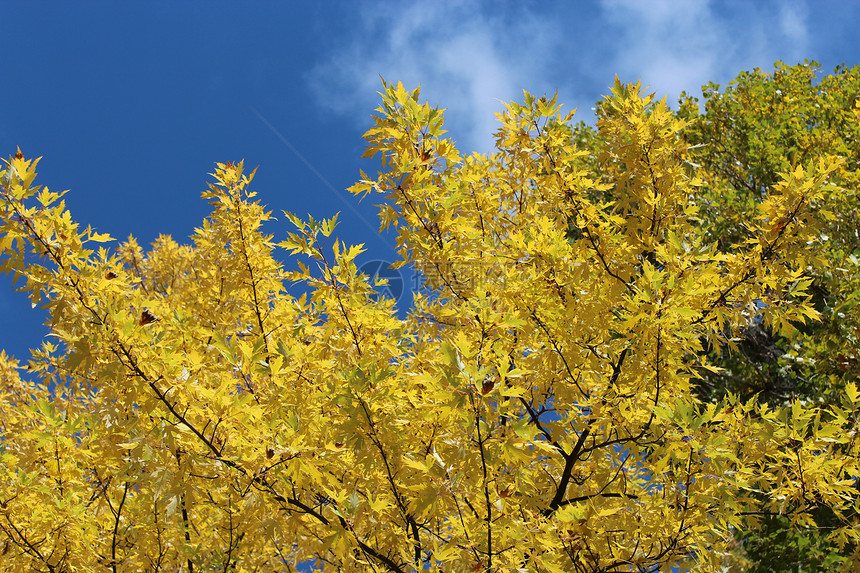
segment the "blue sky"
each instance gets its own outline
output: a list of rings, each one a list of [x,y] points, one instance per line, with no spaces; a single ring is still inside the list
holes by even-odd
[[[359,261],[394,260],[393,239],[378,236],[372,196],[359,203],[345,192],[363,169],[374,171],[373,161],[362,160],[363,134],[378,103],[379,77],[417,87],[429,101],[447,109],[448,129],[462,151],[488,151],[500,102],[520,98],[523,91],[555,93],[585,121],[592,121],[592,107],[617,75],[624,81],[641,80],[673,103],[682,90],[695,93],[709,80],[725,84],[743,70],[815,59],[829,72],[839,63],[860,64],[860,41],[855,33],[860,17],[860,1],[715,1],[445,2],[429,2],[66,2],[3,2],[0,155],[7,158],[19,146],[27,157],[43,156],[37,181],[55,190],[71,189],[66,201],[75,219],[122,240],[131,233],[146,245],[163,232],[182,242],[208,213],[209,205],[199,197],[215,162],[245,159],[247,166],[260,166],[253,188],[276,217],[284,210],[321,219],[342,211],[337,236],[347,243],[365,243],[368,250]],[[0,346],[23,360],[45,333],[44,314],[32,309],[23,293],[13,292],[10,277],[0,277]],[[290,229],[282,216],[267,230],[282,238]],[[404,276],[408,291],[412,275]]]

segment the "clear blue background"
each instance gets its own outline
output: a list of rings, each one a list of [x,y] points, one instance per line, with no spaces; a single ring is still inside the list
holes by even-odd
[[[0,156],[9,157],[19,145],[27,157],[43,156],[37,182],[56,190],[71,189],[66,201],[75,219],[122,240],[132,233],[144,246],[163,232],[182,242],[208,213],[209,205],[199,197],[215,162],[245,159],[247,167],[261,166],[253,187],[277,217],[283,209],[320,218],[342,211],[338,237],[348,243],[365,243],[368,251],[359,262],[393,258],[393,240],[378,236],[372,196],[359,203],[343,191],[357,179],[360,167],[373,172],[375,163],[360,159],[372,111],[378,104],[379,76],[417,86],[432,103],[446,108],[451,133],[463,151],[488,151],[500,102],[521,97],[522,88],[537,93],[558,91],[560,100],[579,109],[579,118],[592,122],[592,107],[618,74],[623,81],[642,80],[673,103],[681,90],[697,93],[707,80],[725,84],[740,71],[757,66],[769,70],[777,59],[793,65],[806,58],[818,60],[826,71],[843,62],[854,66],[860,58],[857,30],[860,3],[844,1],[597,1],[593,2],[73,2],[1,2]],[[45,333],[43,312],[31,309],[24,293],[13,292],[10,277],[0,277],[0,346],[23,360]],[[281,238],[290,229],[282,217],[267,230]]]

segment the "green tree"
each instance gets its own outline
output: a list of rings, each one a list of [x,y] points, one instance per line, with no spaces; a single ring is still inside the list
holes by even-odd
[[[725,252],[731,252],[754,234],[750,222],[783,174],[799,166],[808,166],[833,153],[844,160],[829,180],[835,185],[810,207],[831,213],[824,221],[817,246],[824,263],[808,267],[804,281],[809,282],[811,299],[822,320],[800,326],[797,334],[783,337],[753,319],[733,344],[714,348],[711,359],[724,369],[704,375],[698,387],[703,396],[713,398],[732,391],[778,404],[799,396],[814,401],[829,401],[860,374],[860,233],[860,199],[858,193],[860,178],[860,69],[841,66],[823,77],[815,61],[789,67],[778,62],[771,74],[758,69],[742,73],[724,89],[714,83],[703,87],[702,110],[697,99],[683,95],[678,116],[688,122],[682,133],[691,148],[691,160],[702,167],[702,232]],[[839,521],[824,508],[818,508],[816,521],[821,530],[791,530],[785,517],[769,516],[760,524],[753,522],[739,532],[755,571],[831,571],[846,558],[841,548],[827,541],[826,533]]]
[[[826,155],[837,155],[844,160],[831,179],[832,187],[813,208],[820,208],[832,214],[822,227],[818,249],[825,263],[809,267],[805,280],[811,280],[810,293],[822,320],[801,328],[801,335],[780,339],[757,324],[751,324],[739,346],[739,351],[723,358],[727,371],[707,379],[705,392],[735,391],[745,395],[759,394],[763,399],[782,401],[794,395],[825,396],[830,388],[842,389],[846,380],[855,380],[860,372],[860,309],[857,304],[860,292],[860,199],[858,195],[860,171],[860,68],[837,67],[834,73],[818,78],[819,67],[814,61],[790,67],[778,62],[770,75],[758,69],[742,73],[722,91],[716,83],[703,87],[703,111],[694,97],[682,96],[678,116],[688,122],[682,134],[693,148],[692,160],[703,167],[702,231],[724,251],[731,251],[752,235],[750,220],[756,216],[756,209],[784,173],[798,166],[810,166]]]
[[[400,262],[425,268],[433,288],[400,320],[390,300],[377,298],[354,262],[362,248],[331,243],[335,220],[307,221],[285,214],[297,229],[279,243],[261,230],[269,215],[254,197],[243,163],[218,164],[205,196],[215,208],[185,246],[163,236],[145,253],[133,239],[108,251],[110,238],[75,224],[58,194],[34,185],[36,162],[17,153],[0,173],[0,262],[50,314],[52,336],[33,355],[22,378],[15,361],[0,355],[0,541],[4,568],[13,571],[253,571],[287,569],[304,560],[330,571],[619,571],[720,570],[736,554],[734,532],[751,512],[779,513],[797,528],[814,526],[817,507],[828,506],[838,521],[830,536],[841,548],[857,544],[858,391],[850,382],[824,406],[796,401],[770,406],[731,395],[705,403],[692,391],[703,370],[715,369],[704,350],[733,342],[756,312],[773,332],[787,337],[818,314],[808,299],[807,268],[820,264],[821,234],[831,215],[824,205],[842,161],[829,155],[787,171],[757,206],[748,239],[727,251],[699,231],[702,174],[692,167],[681,121],[639,86],[616,83],[601,109],[595,148],[579,148],[556,99],[525,97],[501,114],[495,154],[463,157],[443,134],[442,114],[399,85],[384,85],[382,106],[367,137],[369,155],[380,155],[383,169],[373,177],[363,174],[352,192],[385,194],[381,225],[397,227]],[[279,249],[300,257],[299,271],[286,272],[276,257]],[[287,281],[302,281],[309,294],[294,299],[285,290]]]

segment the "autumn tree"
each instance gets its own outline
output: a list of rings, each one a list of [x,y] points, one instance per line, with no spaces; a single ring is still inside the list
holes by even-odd
[[[110,238],[75,224],[58,194],[34,185],[36,162],[17,153],[2,172],[1,263],[50,314],[51,336],[22,369],[11,358],[1,357],[0,553],[11,571],[234,571],[287,570],[308,560],[322,570],[381,571],[716,571],[734,550],[734,531],[749,514],[782,514],[796,527],[815,526],[813,510],[826,505],[839,520],[830,537],[841,547],[857,546],[858,390],[851,382],[825,406],[741,401],[733,393],[705,404],[692,385],[710,368],[705,349],[732,343],[753,317],[786,336],[819,316],[811,301],[806,269],[821,267],[822,230],[831,216],[823,198],[837,192],[841,159],[825,155],[783,171],[755,208],[748,235],[730,251],[699,231],[704,174],[691,163],[683,122],[639,86],[616,83],[602,108],[595,148],[577,147],[570,121],[555,99],[526,97],[501,114],[495,154],[463,157],[444,135],[441,111],[419,102],[418,92],[386,84],[375,126],[367,132],[368,154],[380,157],[382,168],[374,177],[363,174],[352,192],[382,194],[381,226],[397,228],[400,262],[426,269],[433,292],[418,296],[404,319],[356,269],[360,249],[331,240],[336,220],[308,221],[286,214],[296,229],[279,243],[261,227],[271,217],[255,199],[242,163],[218,164],[205,196],[215,208],[185,246],[162,236],[147,253],[132,239],[108,251]],[[298,258],[298,271],[287,271],[279,261],[284,251]],[[308,292],[297,299],[285,290],[295,280]]]

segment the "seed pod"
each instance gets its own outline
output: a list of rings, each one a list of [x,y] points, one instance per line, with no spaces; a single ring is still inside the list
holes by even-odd
[[[160,319],[150,311],[148,309],[144,309],[141,314],[139,321],[139,325],[144,326],[158,321]]]

